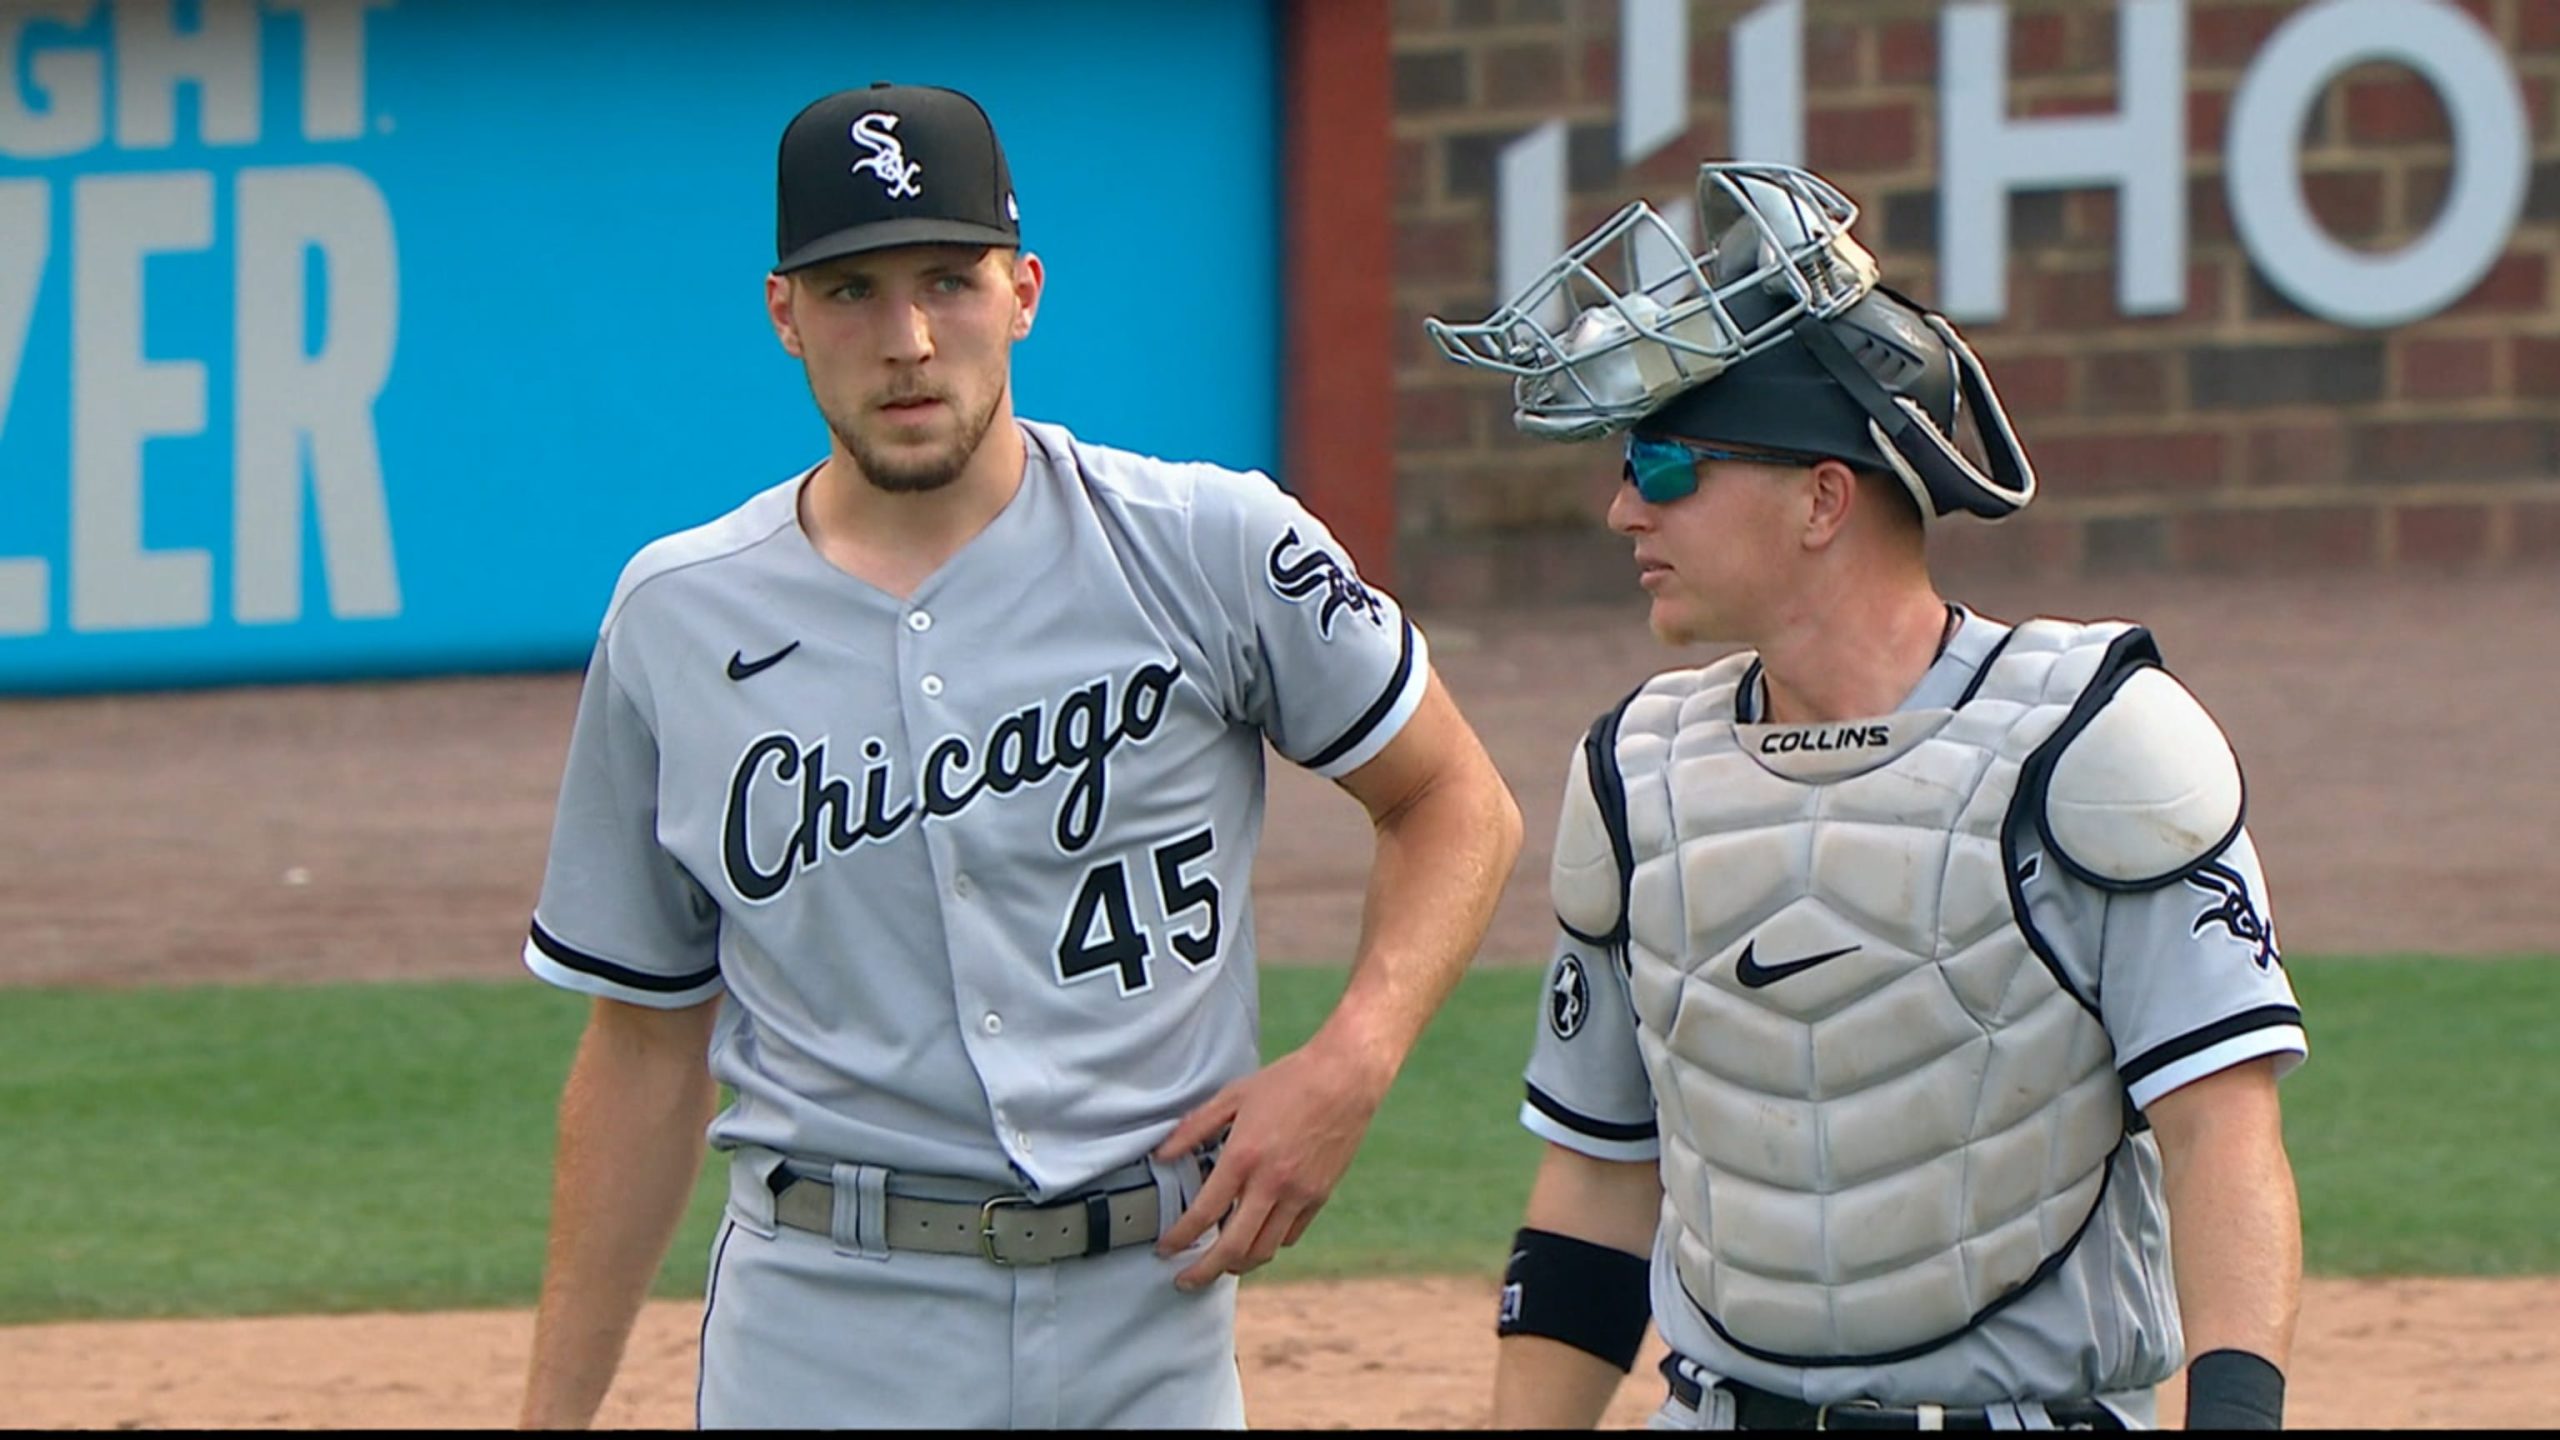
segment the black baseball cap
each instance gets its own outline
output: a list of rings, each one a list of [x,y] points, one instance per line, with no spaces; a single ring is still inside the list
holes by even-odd
[[[811,103],[790,122],[781,140],[778,171],[777,274],[844,256],[909,244],[950,243],[1019,248],[1019,214],[1005,157],[989,118],[973,99],[952,89],[877,83],[867,88],[841,91]]]

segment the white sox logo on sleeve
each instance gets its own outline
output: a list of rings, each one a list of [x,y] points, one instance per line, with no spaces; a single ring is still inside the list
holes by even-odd
[[[852,173],[870,173],[882,181],[887,198],[894,199],[918,197],[922,193],[916,181],[921,172],[921,164],[908,160],[901,141],[893,133],[901,119],[896,113],[875,111],[866,113],[853,122],[849,130],[850,139],[870,152],[869,157],[854,163],[850,168]]]
[[[2190,933],[2201,935],[2208,926],[2220,925],[2237,941],[2252,948],[2252,961],[2261,972],[2282,961],[2273,927],[2256,907],[2244,877],[2235,868],[2217,861],[2200,866],[2185,882],[2216,901],[2195,917]]]
[[[1107,798],[1109,756],[1123,743],[1143,743],[1162,723],[1180,667],[1151,663],[1140,666],[1119,689],[1105,676],[1061,698],[1052,717],[1047,701],[1036,701],[1000,719],[981,740],[949,735],[931,746],[912,780],[901,785],[886,743],[874,736],[863,740],[859,803],[848,779],[829,773],[827,740],[804,744],[786,731],[762,736],[745,748],[729,783],[723,830],[723,864],[730,885],[747,902],[764,902],[780,894],[800,872],[867,842],[885,842],[919,819],[956,817],[981,799],[1041,785],[1063,770],[1073,775],[1055,816],[1055,840],[1065,853],[1080,853],[1096,836]],[[758,803],[797,806],[797,824],[781,854],[761,857],[754,854],[752,815]]]
[[[1305,556],[1291,557],[1289,552],[1303,543],[1294,525],[1274,545],[1267,558],[1268,579],[1273,591],[1284,599],[1301,604],[1321,598],[1317,627],[1321,636],[1330,641],[1335,617],[1345,610],[1368,617],[1373,625],[1384,625],[1384,605],[1370,588],[1350,574],[1341,561],[1321,546],[1309,547]]]

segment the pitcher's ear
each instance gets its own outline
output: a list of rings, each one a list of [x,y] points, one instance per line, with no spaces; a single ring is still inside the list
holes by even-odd
[[[796,280],[790,275],[768,274],[765,283],[765,297],[769,320],[782,347],[789,354],[796,358],[805,358],[792,309]]]

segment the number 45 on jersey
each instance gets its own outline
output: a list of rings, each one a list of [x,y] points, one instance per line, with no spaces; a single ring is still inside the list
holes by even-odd
[[[1105,972],[1115,972],[1123,997],[1145,993],[1154,987],[1150,964],[1157,951],[1153,935],[1137,921],[1128,861],[1115,857],[1088,869],[1067,914],[1055,952],[1056,973],[1061,984],[1072,984]],[[1212,876],[1187,873],[1214,853],[1214,833],[1204,830],[1158,846],[1150,853],[1156,925],[1175,954],[1193,971],[1215,960],[1221,935],[1221,891]]]

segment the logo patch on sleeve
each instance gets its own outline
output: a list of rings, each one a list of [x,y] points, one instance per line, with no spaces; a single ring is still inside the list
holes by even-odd
[[[1579,1032],[1587,1019],[1590,1001],[1587,976],[1579,956],[1567,954],[1558,964],[1548,986],[1547,1017],[1551,1030],[1559,1040],[1571,1041]]]
[[[1268,580],[1275,594],[1296,604],[1319,603],[1318,630],[1323,639],[1330,640],[1336,617],[1345,611],[1368,618],[1373,625],[1384,625],[1384,604],[1376,593],[1350,573],[1342,561],[1321,546],[1305,545],[1294,525],[1274,545],[1267,558]],[[1304,554],[1291,554],[1303,546]]]
[[[2251,947],[2254,964],[2262,971],[2282,962],[2273,925],[2258,909],[2244,877],[2235,869],[2220,862],[2209,862],[2187,877],[2186,883],[2213,898],[2213,902],[2196,916],[2190,933],[2200,935],[2210,926],[2220,925],[2238,942]]]

